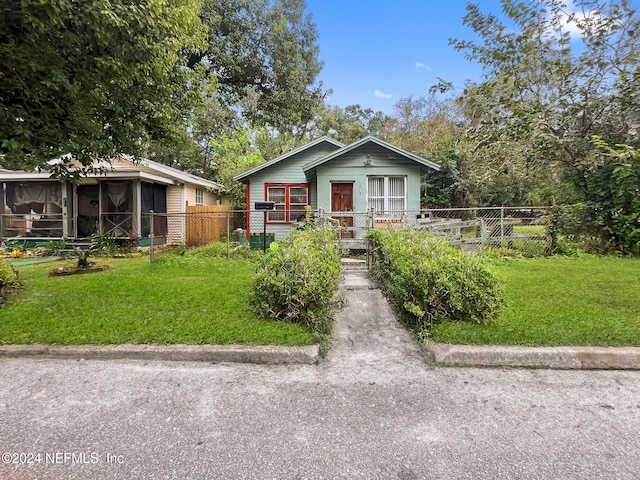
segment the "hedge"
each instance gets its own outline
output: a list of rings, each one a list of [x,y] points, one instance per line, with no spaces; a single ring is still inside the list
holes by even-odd
[[[341,259],[335,233],[331,229],[316,227],[303,230],[295,230],[286,238],[280,242],[271,244],[266,254],[260,260],[255,279],[251,302],[256,313],[260,316],[283,319],[305,324],[312,329],[321,333],[329,333],[330,327],[332,302],[337,291],[341,276]]]
[[[497,318],[504,297],[497,278],[486,269],[482,259],[450,246],[447,242],[421,230],[406,228],[395,230],[372,230],[367,237],[374,252],[371,274],[389,298],[404,312],[419,334],[435,324],[445,321],[461,321],[481,323],[489,322]]]

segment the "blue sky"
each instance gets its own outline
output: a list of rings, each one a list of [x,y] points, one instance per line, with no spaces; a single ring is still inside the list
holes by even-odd
[[[449,38],[476,39],[473,31],[462,24],[466,5],[466,0],[342,0],[307,0],[307,12],[312,14],[319,33],[320,59],[325,62],[320,78],[325,87],[334,90],[327,103],[342,107],[355,104],[392,114],[395,102],[410,95],[418,96],[427,95],[430,86],[434,85],[439,77],[463,87],[465,79],[479,80],[482,72],[480,67],[466,60],[463,53],[455,50],[449,44]],[[500,0],[479,0],[483,12],[500,13]]]

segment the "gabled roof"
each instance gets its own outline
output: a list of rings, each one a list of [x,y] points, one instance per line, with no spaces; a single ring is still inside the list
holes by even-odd
[[[180,181],[197,185],[209,188],[213,190],[221,189],[222,185],[218,183],[183,171],[148,159],[141,159],[137,164],[148,168],[157,172],[174,178]]]
[[[242,181],[253,174],[280,162],[297,154],[322,143],[327,142],[341,149],[345,145],[327,136],[323,136],[319,138],[269,161],[262,164],[252,169],[235,176],[233,180]]]
[[[343,147],[325,156],[315,160],[303,166],[303,170],[305,173],[329,161],[356,149],[368,143],[374,143],[382,147],[419,164],[423,166],[431,168],[435,170],[440,170],[440,166],[434,162],[423,158],[377,138],[372,136],[368,136],[349,145]]]

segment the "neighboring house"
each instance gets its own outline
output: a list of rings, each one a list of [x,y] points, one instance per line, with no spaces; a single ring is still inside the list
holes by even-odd
[[[367,230],[361,219],[369,212],[379,221],[396,221],[407,218],[410,210],[414,220],[420,208],[420,177],[430,169],[440,170],[437,164],[374,137],[369,136],[347,146],[327,137],[323,137],[241,174],[234,178],[247,185],[247,207],[253,209],[256,202],[270,201],[275,203],[275,210],[263,215],[253,213],[247,223],[247,231],[252,232],[262,232],[264,227],[263,218],[267,220],[266,229],[273,232],[278,239],[286,235],[293,225],[304,217],[307,204],[314,210],[324,210],[345,228],[342,238],[362,239]]]
[[[150,234],[151,226],[149,211],[169,215],[156,217],[154,223],[154,235],[159,243],[178,243],[185,240],[185,215],[172,217],[172,213],[185,213],[187,205],[216,205],[223,202],[216,192],[221,188],[219,184],[149,160],[132,161],[125,159],[118,159],[109,164],[104,164],[104,173],[89,174],[77,183],[52,179],[47,171],[36,171],[31,172],[0,170],[0,187],[2,195],[2,208],[0,218],[0,240],[15,237],[43,240],[60,238],[77,239],[87,238],[95,234],[109,235],[118,238],[140,238],[143,245]]]

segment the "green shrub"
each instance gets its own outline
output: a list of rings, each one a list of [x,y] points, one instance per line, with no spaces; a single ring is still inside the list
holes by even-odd
[[[0,306],[8,295],[18,284],[18,275],[17,271],[9,263],[0,261]]]
[[[213,242],[206,245],[184,250],[183,256],[194,257],[215,257],[226,258],[228,252],[230,258],[254,258],[259,255],[260,252],[254,251],[251,250],[249,244],[239,245],[230,245],[227,247],[227,242]]]
[[[66,240],[62,238],[62,239],[49,241],[44,248],[44,255],[48,256],[52,256],[57,254],[60,250],[64,250],[66,247]]]
[[[391,230],[374,230],[369,233],[369,241],[375,251],[371,275],[381,286],[387,296],[406,313],[406,317],[418,333],[422,333],[431,326],[446,320],[484,323],[496,319],[503,300],[502,292],[494,275],[486,269],[482,259],[452,247],[445,241],[423,231],[412,229]]]
[[[91,245],[90,249],[94,255],[105,255],[109,256],[113,255],[117,252],[119,247],[116,239],[114,236],[107,234],[94,234],[91,238]]]
[[[271,244],[266,255],[262,255],[255,279],[251,303],[257,315],[279,319],[288,319],[305,325],[320,333],[329,333],[331,324],[331,305],[341,279],[341,263],[335,233],[329,229],[318,227],[310,229],[293,231],[287,238],[280,242]]]

